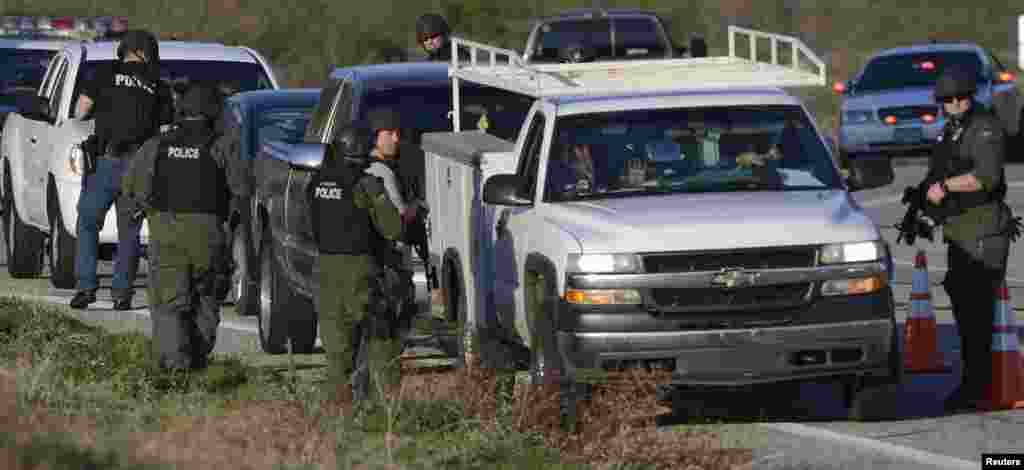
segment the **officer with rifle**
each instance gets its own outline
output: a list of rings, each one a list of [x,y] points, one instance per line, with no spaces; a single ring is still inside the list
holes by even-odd
[[[382,162],[397,159],[399,129],[397,112],[385,109],[371,111],[370,121],[373,132],[374,149],[370,151],[367,144],[371,139],[363,129],[352,127],[341,130],[339,137],[331,147],[320,169],[309,184],[313,233],[319,252],[315,268],[318,284],[316,306],[322,326],[321,332],[328,359],[328,392],[342,401],[367,399],[374,383],[387,393],[393,392],[401,382],[399,357],[402,350],[401,333],[413,312],[404,308],[413,294],[411,275],[406,268],[405,258],[394,243],[403,236],[402,209],[406,206],[400,195],[396,178]]]
[[[938,79],[934,93],[947,120],[930,159],[927,177],[915,188],[906,188],[903,203],[910,205],[904,220],[898,227],[901,232],[897,240],[913,244],[917,235],[932,239],[932,228],[942,225],[944,241],[948,244],[948,270],[942,285],[950,297],[961,343],[962,382],[943,404],[951,411],[975,408],[984,395],[984,388],[991,379],[991,336],[998,288],[1004,282],[1010,242],[1019,237],[1020,217],[1014,217],[1004,200],[1007,189],[1004,172],[1006,134],[1001,123],[993,113],[978,106],[972,97],[977,89],[975,73],[962,68],[950,65]]]

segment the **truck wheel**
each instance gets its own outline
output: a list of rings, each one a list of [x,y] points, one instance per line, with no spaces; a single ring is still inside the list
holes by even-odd
[[[49,254],[49,264],[51,284],[55,287],[61,289],[69,289],[74,288],[76,281],[74,269],[74,264],[76,249],[76,240],[65,227],[59,206],[56,206],[50,221]]]
[[[21,221],[12,196],[11,186],[8,180],[7,187],[7,208],[5,222],[9,274],[14,278],[32,278],[37,277],[41,274],[43,267],[44,243],[44,234],[36,228],[26,225]]]
[[[270,354],[280,354],[286,352],[286,341],[290,339],[293,353],[308,354],[314,351],[317,333],[316,328],[316,313],[310,300],[294,293],[281,273],[280,267],[274,259],[274,247],[270,234],[270,230],[268,226],[264,231],[264,238],[261,244],[261,256],[259,328],[261,346],[264,351]]]
[[[558,299],[553,279],[536,272],[527,272],[525,278],[526,305],[531,334],[530,347],[531,351],[530,380],[533,385],[558,385],[562,427],[570,431],[575,430],[578,419],[579,402],[586,397],[589,387],[585,384],[579,383],[565,374],[565,368],[557,349],[555,316],[557,312]]]

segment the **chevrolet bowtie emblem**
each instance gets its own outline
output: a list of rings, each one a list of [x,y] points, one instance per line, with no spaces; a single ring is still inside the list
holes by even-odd
[[[760,273],[754,272],[748,272],[741,269],[725,269],[713,275],[710,282],[711,286],[730,289],[731,288],[747,287],[755,284]]]

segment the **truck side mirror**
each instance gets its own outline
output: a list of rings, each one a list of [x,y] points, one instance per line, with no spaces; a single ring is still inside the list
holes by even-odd
[[[894,169],[890,157],[884,154],[859,154],[854,158],[850,159],[849,166],[849,175],[847,178],[847,184],[851,192],[882,187],[891,184],[894,180]]]
[[[515,174],[498,174],[490,177],[485,181],[483,191],[483,201],[488,204],[507,206],[530,206],[532,202],[517,195],[518,190],[522,187],[523,183],[522,178]]]

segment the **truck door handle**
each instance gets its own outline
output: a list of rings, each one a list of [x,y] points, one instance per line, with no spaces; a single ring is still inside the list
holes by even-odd
[[[38,143],[38,139],[36,137],[32,137],[31,136],[30,141],[32,144],[36,144]]]

